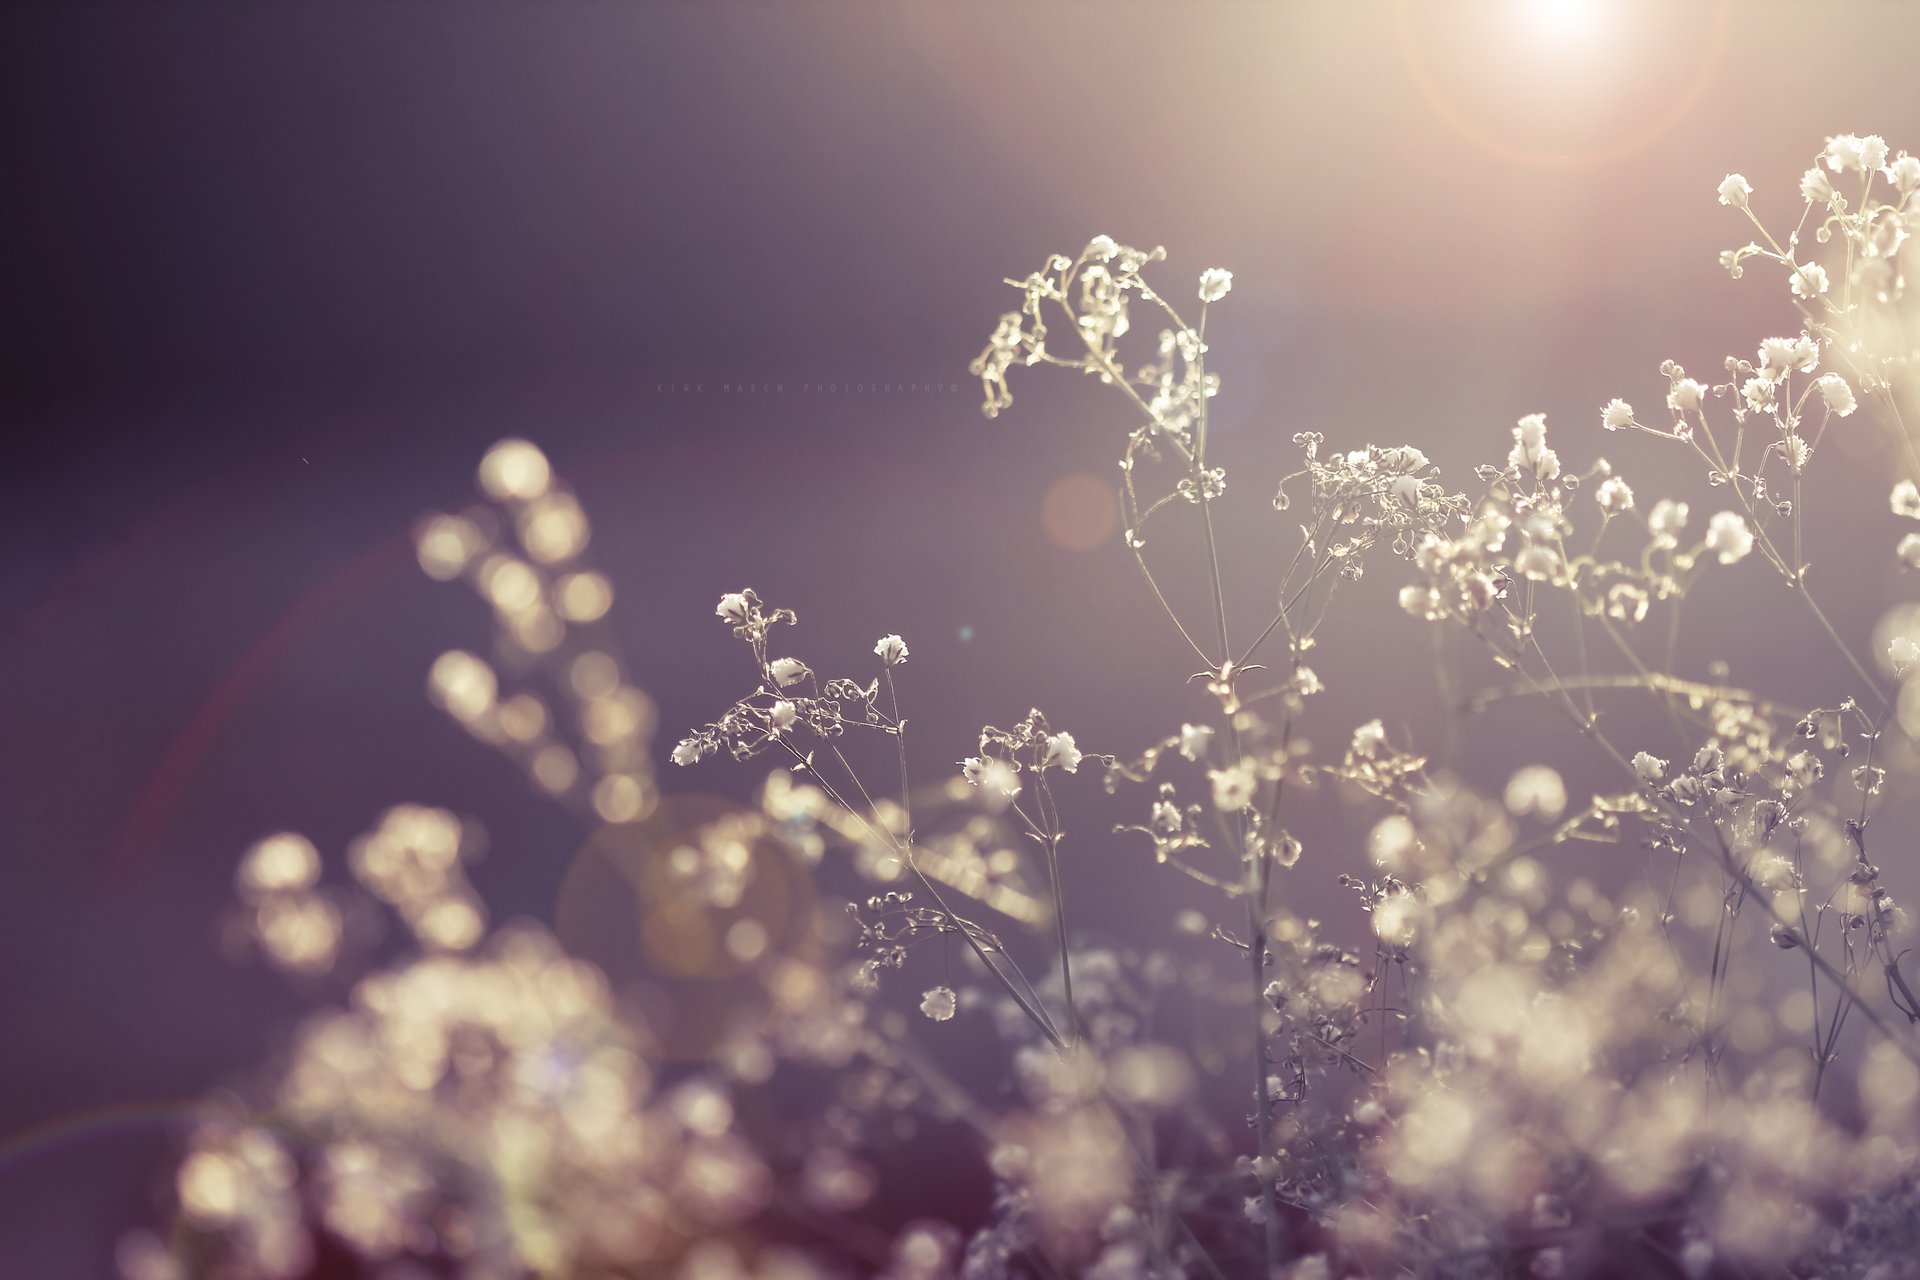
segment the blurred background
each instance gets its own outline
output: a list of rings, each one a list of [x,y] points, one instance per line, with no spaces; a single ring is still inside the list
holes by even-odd
[[[222,953],[222,921],[240,851],[271,830],[303,830],[331,856],[395,802],[442,804],[485,825],[492,851],[475,876],[497,915],[545,918],[588,831],[428,705],[423,681],[437,653],[486,644],[485,606],[420,574],[408,538],[419,514],[466,503],[483,448],[505,434],[539,442],[594,519],[593,557],[617,589],[612,621],[635,679],[659,701],[664,746],[751,688],[753,672],[711,613],[720,593],[748,586],[801,615],[796,650],[824,671],[865,672],[874,636],[897,630],[913,648],[901,691],[928,774],[972,752],[977,729],[1040,706],[1088,750],[1131,754],[1205,710],[1185,647],[1147,598],[1105,500],[1128,419],[1117,396],[1062,374],[1014,377],[1015,407],[988,423],[965,367],[1016,294],[1001,283],[1100,233],[1170,251],[1159,280],[1174,298],[1207,266],[1236,272],[1211,321],[1226,567],[1241,627],[1264,621],[1295,530],[1267,502],[1304,429],[1339,447],[1412,442],[1465,488],[1520,414],[1544,410],[1570,468],[1604,452],[1643,496],[1712,497],[1673,452],[1599,433],[1598,407],[1613,395],[1657,407],[1669,356],[1704,376],[1793,320],[1777,279],[1730,280],[1715,257],[1752,234],[1712,193],[1725,171],[1745,172],[1770,227],[1800,216],[1795,184],[1828,133],[1882,132],[1894,148],[1920,149],[1920,10],[1908,3],[1560,2],[1320,3],[371,3],[26,4],[0,16],[0,424],[0,1276],[105,1276],[117,1233],[152,1216],[186,1102],[265,1063],[314,996]],[[1332,748],[1366,718],[1427,738],[1442,717],[1427,629],[1394,609],[1395,567],[1385,557],[1343,603],[1315,665],[1328,686],[1305,732]],[[1860,416],[1841,425],[1812,481],[1814,587],[1850,637],[1913,589],[1844,548],[1891,545],[1886,446]],[[1755,557],[1702,587],[1714,638],[1682,646],[1684,674],[1724,658],[1738,679],[1811,704],[1846,692]],[[1183,900],[1121,840],[1091,778],[1071,811],[1067,878],[1091,934],[1160,936]],[[1468,722],[1445,763],[1487,786],[1547,750],[1577,784],[1590,767],[1543,707],[1514,702]],[[1292,885],[1335,913],[1365,825],[1328,815]],[[763,769],[712,762],[665,785],[744,797]]]

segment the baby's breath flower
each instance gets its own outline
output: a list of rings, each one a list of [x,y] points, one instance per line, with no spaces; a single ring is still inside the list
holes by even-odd
[[[1718,202],[1723,205],[1741,209],[1748,208],[1752,188],[1746,179],[1740,174],[1734,173],[1726,176],[1718,186]]]
[[[1906,569],[1913,570],[1920,569],[1920,532],[1909,532],[1901,538],[1896,547],[1896,554]]]
[[[1120,251],[1120,246],[1109,236],[1102,234],[1094,236],[1088,245],[1084,255],[1090,259],[1109,263]]]
[[[1746,380],[1741,389],[1749,410],[1756,413],[1765,413],[1773,410],[1777,403],[1775,382],[1765,376],[1756,376]]]
[[[1010,764],[996,758],[969,757],[962,762],[963,774],[966,780],[990,798],[1009,801],[1018,795],[1021,789],[1016,772]]]
[[[891,634],[881,638],[874,647],[875,654],[888,666],[900,665],[905,662],[909,655],[908,647],[898,634]]]
[[[1705,385],[1692,378],[1680,377],[1672,381],[1666,403],[1673,412],[1682,414],[1699,409],[1704,402],[1707,390]]]
[[[1837,373],[1830,372],[1821,376],[1815,384],[1827,409],[1837,416],[1844,417],[1851,415],[1857,407],[1855,395],[1850,385]]]
[[[1883,139],[1874,134],[1864,138],[1850,134],[1829,137],[1822,157],[1829,169],[1836,173],[1843,172],[1863,173],[1870,169],[1880,168],[1886,161],[1887,146]]]
[[[1546,445],[1546,423],[1544,414],[1533,414],[1522,417],[1513,432],[1515,443],[1508,459],[1509,468],[1530,473],[1538,480],[1551,481],[1559,475],[1560,463],[1555,451]]]
[[[1890,497],[1890,508],[1894,514],[1900,515],[1908,518],[1920,520],[1920,488],[1913,480],[1904,479],[1894,484]]]
[[[716,616],[730,625],[740,625],[745,623],[749,616],[749,602],[745,593],[735,592],[724,594],[716,608]]]
[[[776,733],[784,731],[792,727],[796,719],[796,708],[794,703],[783,699],[774,703],[768,712],[769,726]]]
[[[940,1023],[954,1018],[957,1007],[957,995],[950,987],[942,985],[931,988],[924,992],[920,1007],[921,1012],[929,1019]]]
[[[1230,291],[1232,284],[1232,274],[1229,270],[1218,268],[1211,268],[1202,272],[1199,281],[1199,297],[1204,302],[1210,303],[1219,301]]]
[[[1605,430],[1616,431],[1630,427],[1634,421],[1634,411],[1631,405],[1623,399],[1615,397],[1602,408],[1602,425]]]
[[[1351,744],[1351,751],[1355,756],[1370,759],[1377,757],[1386,744],[1386,737],[1383,722],[1377,718],[1360,726],[1355,730]]]
[[[1920,660],[1920,642],[1910,635],[1902,634],[1893,638],[1888,647],[1888,655],[1895,675],[1904,677]]]
[[[1632,765],[1637,776],[1645,783],[1658,783],[1668,769],[1668,761],[1641,750],[1632,758]]]
[[[770,673],[779,686],[786,687],[799,683],[808,677],[811,673],[810,669],[799,660],[790,657],[775,659],[770,665]]]
[[[1734,511],[1721,511],[1711,518],[1705,538],[1705,547],[1716,554],[1721,564],[1730,565],[1739,561],[1752,551],[1755,539],[1744,517]]]
[[[670,756],[671,762],[678,766],[687,766],[696,763],[703,755],[702,745],[696,739],[688,738],[680,741],[673,749]]]
[[[1069,773],[1076,772],[1084,754],[1079,750],[1071,733],[1062,732],[1048,736],[1043,761],[1043,767],[1058,767]]]
[[[1920,158],[1903,152],[1885,166],[1885,175],[1894,185],[1896,189],[1903,197],[1909,195],[1920,186]]]
[[[1254,798],[1256,783],[1253,762],[1244,758],[1240,763],[1228,769],[1210,771],[1215,807],[1224,812],[1234,812],[1247,808]]]
[[[1605,480],[1596,490],[1596,499],[1603,512],[1610,516],[1619,514],[1633,508],[1634,498],[1631,488],[1623,479],[1617,476],[1612,476]]]
[[[1198,761],[1205,755],[1214,731],[1210,726],[1183,723],[1180,731],[1178,749],[1181,755],[1190,761]]]
[[[1804,199],[1813,204],[1824,204],[1830,202],[1834,195],[1834,189],[1826,173],[1816,166],[1806,170],[1801,179],[1799,189]]]
[[[1794,296],[1804,298],[1812,298],[1825,293],[1829,287],[1828,275],[1823,266],[1817,263],[1807,263],[1799,265],[1791,279],[1790,288]]]
[[[1183,818],[1180,810],[1173,802],[1166,800],[1155,801],[1151,811],[1150,824],[1155,831],[1167,835],[1178,834],[1183,824]]]
[[[1657,501],[1648,516],[1649,530],[1659,539],[1670,542],[1677,539],[1678,535],[1684,531],[1688,521],[1689,507],[1687,503],[1664,498]]]

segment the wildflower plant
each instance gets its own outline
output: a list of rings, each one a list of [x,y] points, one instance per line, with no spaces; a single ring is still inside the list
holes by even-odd
[[[325,858],[298,835],[273,836],[245,855],[238,880],[246,924],[268,959],[299,978],[361,965],[345,1005],[316,1013],[258,1099],[211,1106],[179,1165],[177,1238],[131,1237],[122,1256],[131,1277],[301,1273],[321,1233],[381,1265],[410,1261],[472,1275],[828,1276],[1907,1275],[1919,1242],[1920,1038],[1909,919],[1884,882],[1876,816],[1914,768],[1920,717],[1920,607],[1890,610],[1868,652],[1827,618],[1806,552],[1804,476],[1832,432],[1875,419],[1903,459],[1888,514],[1920,521],[1920,456],[1899,406],[1914,354],[1902,324],[1904,244],[1920,224],[1920,161],[1872,137],[1833,137],[1799,183],[1797,225],[1770,232],[1764,192],[1729,174],[1717,194],[1757,235],[1721,258],[1736,278],[1765,266],[1800,321],[1701,381],[1672,359],[1573,433],[1532,412],[1485,436],[1489,462],[1454,478],[1409,444],[1340,447],[1300,429],[1291,474],[1244,487],[1211,452],[1207,329],[1234,276],[1213,267],[1172,296],[1159,283],[1167,256],[1100,236],[1028,274],[973,365],[989,418],[1013,408],[1016,371],[1051,365],[1093,380],[1130,415],[1116,448],[1125,544],[1153,609],[1190,649],[1208,714],[1086,745],[1038,710],[951,748],[911,736],[911,621],[850,660],[801,657],[798,615],[743,588],[720,596],[715,620],[741,648],[741,689],[668,751],[674,768],[768,764],[757,804],[681,831],[660,875],[675,912],[724,924],[724,948],[764,998],[692,1065],[670,1062],[599,972],[532,925],[493,931],[462,869],[480,845],[469,821],[419,806],[392,810],[347,856],[358,891],[323,888]],[[458,652],[434,664],[430,693],[461,725],[522,763],[537,787],[614,827],[642,829],[667,806],[649,747],[654,711],[596,629],[612,604],[608,581],[585,565],[586,519],[532,444],[504,441],[481,464],[482,507],[422,523],[416,545],[430,575],[466,579],[494,606],[502,654],[550,692],[508,691],[492,663]],[[1502,778],[1459,777],[1382,720],[1347,723],[1330,751],[1301,733],[1309,708],[1339,705],[1311,661],[1337,596],[1360,589],[1370,562],[1404,612],[1467,643],[1465,714],[1525,698],[1566,724],[1568,752],[1599,753],[1611,780],[1581,795],[1555,757]],[[1814,707],[1676,669],[1677,643],[1695,585],[1752,559],[1825,638],[1840,696]],[[862,1220],[880,1151],[910,1112],[971,1130],[995,1199],[987,1222],[916,1221],[880,1241],[821,1225]],[[1176,937],[1092,946],[1071,928],[1069,889],[1106,844],[1135,849],[1210,905],[1180,913]],[[1245,491],[1271,493],[1281,551],[1260,626],[1233,631],[1213,506]],[[835,858],[866,883],[841,925],[812,924],[787,948],[738,913],[757,878]],[[1332,791],[1369,815],[1361,847],[1309,847],[1299,805]],[[985,1086],[938,1061],[929,1028],[961,1019],[995,1032]],[[361,898],[385,905],[410,931],[405,955],[376,963],[353,938]],[[1556,866],[1561,853],[1598,844],[1647,873],[1613,893]],[[1346,891],[1345,924],[1300,915],[1291,884],[1311,877]],[[1639,698],[1665,717],[1658,734],[1621,737],[1602,704]],[[1180,520],[1197,530],[1198,566],[1165,563],[1159,530]],[[1172,571],[1206,583],[1206,608],[1191,617],[1162,588]],[[1903,530],[1880,558],[1920,568],[1920,530]],[[1098,804],[1107,827],[1070,832],[1062,815]],[[1601,441],[1629,450],[1633,478],[1593,452]],[[1698,481],[1668,495],[1650,477]]]

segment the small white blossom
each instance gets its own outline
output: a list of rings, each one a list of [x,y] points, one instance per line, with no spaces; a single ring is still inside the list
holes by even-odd
[[[1392,483],[1391,491],[1393,499],[1405,507],[1418,507],[1421,491],[1421,483],[1415,476],[1403,474],[1395,477]]]
[[[1734,173],[1726,176],[1718,186],[1718,202],[1723,205],[1741,209],[1748,208],[1752,188],[1746,179],[1740,174]]]
[[[1202,272],[1199,281],[1199,297],[1204,302],[1210,303],[1219,301],[1230,291],[1232,284],[1232,274],[1229,270],[1218,268],[1211,268]]]
[[[1903,152],[1884,167],[1885,174],[1903,197],[1909,195],[1920,186],[1920,158]]]
[[[1090,259],[1108,263],[1121,251],[1118,243],[1109,236],[1102,234],[1093,237],[1086,249],[1086,256]]]
[[[749,616],[750,607],[745,594],[736,592],[724,594],[716,608],[716,615],[727,624],[737,626],[746,622]]]
[[[775,733],[782,732],[792,727],[796,719],[796,708],[794,703],[783,699],[775,702],[769,711],[769,726]]]
[[[1721,511],[1711,518],[1705,538],[1705,547],[1716,554],[1721,564],[1730,565],[1739,561],[1751,552],[1755,539],[1744,517],[1737,512]]]
[[[1667,400],[1668,407],[1676,413],[1682,414],[1699,409],[1704,402],[1707,391],[1706,386],[1693,378],[1678,378],[1671,384]]]
[[[1901,538],[1896,547],[1896,554],[1906,569],[1913,570],[1920,570],[1920,532],[1909,532]]]
[[[1208,726],[1183,723],[1180,733],[1178,749],[1181,755],[1190,761],[1199,761],[1205,754],[1214,731]]]
[[[1359,726],[1355,731],[1351,743],[1351,751],[1355,756],[1371,759],[1377,757],[1386,744],[1386,736],[1383,723],[1379,718]]]
[[[1007,762],[994,758],[968,757],[962,764],[964,778],[990,798],[998,800],[1010,800],[1018,795],[1021,789],[1016,772]]]
[[[1632,758],[1632,766],[1637,776],[1645,783],[1657,783],[1664,775],[1668,767],[1668,761],[1641,750]]]
[[[1830,202],[1834,195],[1834,189],[1826,173],[1816,166],[1807,170],[1800,181],[1800,193],[1809,203],[1822,204]]]
[[[1916,641],[1912,636],[1902,634],[1894,638],[1889,645],[1888,654],[1895,676],[1905,676],[1920,660],[1920,641]]]
[[[769,669],[773,678],[780,687],[787,687],[799,683],[811,675],[810,669],[803,663],[793,658],[779,658],[772,662]]]
[[[1603,512],[1610,516],[1619,514],[1632,508],[1634,504],[1634,497],[1631,488],[1621,477],[1613,476],[1603,481],[1596,491],[1596,498]]]
[[[1884,140],[1876,135],[1863,137],[1847,134],[1829,138],[1822,156],[1829,169],[1836,173],[1845,172],[1863,173],[1870,169],[1879,169],[1885,164],[1888,149]]]
[[[1903,479],[1895,484],[1890,494],[1890,509],[1895,514],[1914,519],[1920,519],[1920,488],[1913,480]]]
[[[1657,501],[1648,516],[1648,526],[1657,539],[1671,543],[1683,532],[1688,522],[1689,508],[1688,504],[1663,498]]]
[[[1829,279],[1824,267],[1817,263],[1807,263],[1799,266],[1792,277],[1790,287],[1794,296],[1809,299],[1826,293],[1829,287]]]
[[[1254,799],[1256,784],[1252,760],[1242,760],[1239,764],[1228,769],[1210,771],[1215,807],[1224,812],[1234,812],[1247,808]]]
[[[1634,411],[1631,405],[1623,399],[1615,397],[1602,408],[1602,425],[1605,430],[1614,431],[1625,429],[1634,423]]]
[[[1076,772],[1083,758],[1083,753],[1078,749],[1072,734],[1064,732],[1051,735],[1047,738],[1042,767],[1058,767],[1069,773]]]
[[[1555,451],[1546,445],[1546,423],[1544,414],[1532,414],[1521,418],[1513,432],[1515,443],[1508,459],[1508,468],[1529,472],[1538,480],[1551,481],[1559,475],[1560,463]]]
[[[924,992],[920,1007],[921,1012],[929,1019],[939,1022],[951,1020],[955,1015],[957,1007],[957,995],[950,987],[942,985],[931,988]]]
[[[1837,416],[1844,417],[1851,415],[1857,409],[1857,401],[1852,388],[1839,374],[1830,372],[1821,376],[1815,384],[1827,409]]]
[[[888,666],[900,665],[905,662],[909,655],[908,647],[898,634],[891,634],[881,638],[874,647],[875,654]]]
[[[686,766],[696,763],[702,756],[701,746],[694,738],[682,739],[673,749],[670,758],[672,763],[678,766]]]
[[[1173,835],[1179,832],[1183,824],[1183,817],[1178,807],[1170,801],[1162,800],[1154,803],[1151,811],[1150,824],[1155,831],[1165,835]]]

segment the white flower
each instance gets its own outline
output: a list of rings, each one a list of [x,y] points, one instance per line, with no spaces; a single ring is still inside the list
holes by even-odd
[[[1920,486],[1910,479],[1903,479],[1895,484],[1890,494],[1890,509],[1895,514],[1914,519],[1920,519]]]
[[[1806,170],[1800,182],[1800,192],[1809,203],[1822,204],[1831,202],[1834,192],[1831,182],[1825,173],[1817,166]]]
[[[1180,732],[1178,749],[1181,755],[1190,761],[1197,761],[1204,756],[1214,731],[1208,726],[1183,723]]]
[[[956,993],[949,987],[943,985],[934,987],[924,992],[920,1007],[921,1012],[930,1019],[939,1022],[950,1020],[955,1016],[957,1005]]]
[[[1848,134],[1828,138],[1824,154],[1825,162],[1832,171],[1863,173],[1871,169],[1879,169],[1885,165],[1888,148],[1883,139],[1876,135],[1863,137]]]
[[[1688,519],[1689,509],[1688,504],[1663,498],[1656,502],[1648,517],[1649,528],[1656,538],[1671,543],[1685,529]]]
[[[796,719],[796,706],[791,701],[781,700],[775,702],[769,711],[769,727],[776,734],[792,727]]]
[[[1857,402],[1852,388],[1839,374],[1830,372],[1821,376],[1815,384],[1827,409],[1837,416],[1844,417],[1851,415],[1857,409]]]
[[[1313,669],[1303,665],[1297,669],[1290,683],[1290,687],[1295,695],[1304,698],[1324,691],[1324,685]]]
[[[1546,445],[1546,423],[1544,414],[1532,414],[1521,418],[1513,432],[1515,443],[1508,460],[1509,468],[1531,472],[1537,480],[1548,481],[1555,479],[1560,472],[1560,464],[1556,453]]]
[[[1916,188],[1920,188],[1920,158],[1903,152],[1885,167],[1884,172],[1902,196],[1911,194]]]
[[[1723,205],[1741,209],[1748,208],[1752,188],[1746,179],[1735,172],[1726,176],[1718,186],[1718,202]]]
[[[1225,770],[1211,770],[1208,775],[1212,783],[1215,807],[1223,812],[1234,812],[1248,808],[1254,797],[1256,785],[1253,763],[1250,759],[1243,759],[1239,764]]]
[[[1758,350],[1760,370],[1768,378],[1777,381],[1791,371],[1809,372],[1816,366],[1818,359],[1818,346],[1804,333],[1794,338],[1771,338],[1763,340]]]
[[[1905,634],[1896,636],[1889,644],[1888,653],[1895,676],[1903,676],[1920,661],[1920,642]]]
[[[900,636],[896,634],[891,634],[881,638],[874,647],[875,654],[888,666],[902,665],[909,655],[908,648]]]
[[[1824,267],[1817,263],[1809,263],[1798,266],[1791,280],[1791,290],[1794,296],[1804,298],[1812,298],[1825,293],[1829,287],[1829,280]]]
[[[1704,404],[1707,388],[1697,380],[1683,377],[1675,379],[1671,384],[1667,400],[1668,407],[1677,414],[1697,410]]]
[[[1155,802],[1151,811],[1150,824],[1155,831],[1165,835],[1178,834],[1183,824],[1183,817],[1178,807],[1169,801],[1163,800]]]
[[[1746,380],[1742,388],[1749,410],[1756,413],[1770,412],[1777,406],[1776,384],[1765,376],[1756,376]]]
[[[1752,551],[1755,539],[1743,516],[1733,511],[1721,511],[1711,518],[1705,538],[1705,547],[1716,554],[1721,564],[1730,565],[1740,560]]]
[[[1550,581],[1560,568],[1560,557],[1552,547],[1542,542],[1533,542],[1519,552],[1514,559],[1514,568],[1523,576],[1534,581]]]
[[[744,624],[748,619],[750,612],[749,601],[744,593],[737,592],[724,594],[716,609],[716,615],[727,624],[736,626]]]
[[[1232,274],[1229,270],[1218,268],[1211,268],[1202,272],[1199,281],[1199,296],[1202,301],[1209,303],[1219,301],[1230,291],[1232,284]]]
[[[1630,427],[1634,422],[1634,410],[1628,402],[1616,397],[1602,408],[1602,425],[1605,430],[1614,431]]]
[[[1504,802],[1509,811],[1517,815],[1536,814],[1547,822],[1557,819],[1567,806],[1567,792],[1560,774],[1548,766],[1536,764],[1524,767],[1512,775],[1504,793]]]
[[[1639,778],[1645,783],[1656,783],[1661,779],[1668,767],[1668,762],[1645,751],[1640,751],[1632,758],[1632,767]]]
[[[1016,772],[1010,764],[997,758],[968,757],[962,764],[964,778],[992,800],[1007,801],[1017,796],[1021,789]]]
[[[1386,737],[1382,720],[1375,719],[1360,726],[1355,730],[1350,747],[1353,756],[1371,759],[1377,757],[1386,744]]]
[[[1043,767],[1059,767],[1069,773],[1076,772],[1083,758],[1083,754],[1078,748],[1071,733],[1062,732],[1048,736],[1043,759]]]
[[[700,743],[689,737],[680,741],[674,748],[670,757],[673,764],[680,766],[686,766],[696,763],[703,754]]]
[[[1118,255],[1121,247],[1109,236],[1103,234],[1094,236],[1088,245],[1084,256],[1104,262],[1108,262]]]
[[[810,669],[803,663],[793,658],[779,658],[770,663],[770,673],[779,686],[785,687],[797,684],[811,675]]]
[[[1395,477],[1392,482],[1391,489],[1392,497],[1402,505],[1410,507],[1418,506],[1421,490],[1421,483],[1415,476],[1403,474]]]
[[[1634,507],[1633,491],[1621,477],[1613,476],[1602,482],[1596,492],[1596,498],[1603,512],[1610,516],[1619,514]]]
[[[1920,532],[1908,532],[1896,546],[1896,554],[1906,568],[1912,570],[1920,570]]]

